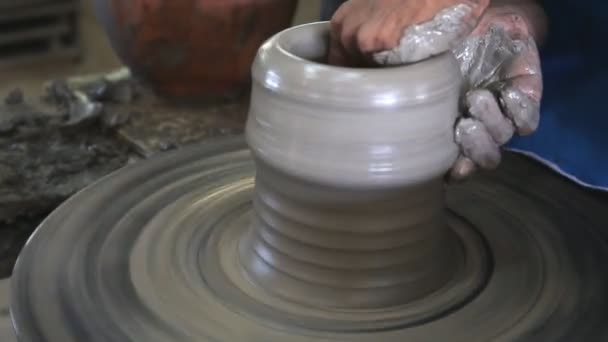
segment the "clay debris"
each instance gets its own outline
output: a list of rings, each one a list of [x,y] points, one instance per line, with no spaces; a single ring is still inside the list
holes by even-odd
[[[71,87],[69,81],[52,81],[47,87],[46,94],[42,100],[29,100],[22,90],[14,89],[0,103],[0,242],[0,277],[9,276],[13,263],[23,244],[41,220],[68,197],[103,176],[123,166],[134,158],[128,145],[117,138],[114,129],[129,120],[129,115],[104,110],[104,101],[115,101],[114,92],[121,93],[118,102],[132,96],[124,96],[125,89],[118,92],[110,82],[99,81],[94,85],[89,83],[77,88]]]

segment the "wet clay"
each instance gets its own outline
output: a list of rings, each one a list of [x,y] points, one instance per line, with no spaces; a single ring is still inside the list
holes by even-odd
[[[464,261],[457,239],[447,228],[445,220],[442,177],[457,157],[457,148],[453,140],[453,127],[457,114],[460,79],[459,68],[452,56],[447,54],[406,68],[380,69],[347,69],[311,62],[326,56],[328,28],[325,23],[302,26],[288,30],[270,40],[261,48],[253,68],[254,82],[246,133],[256,163],[255,214],[251,235],[242,247],[243,265],[254,282],[279,296],[302,304],[344,308],[372,308],[406,303],[438,290],[448,282]]]
[[[70,196],[99,178],[121,167],[127,163],[132,154],[128,146],[115,138],[110,129],[102,120],[105,116],[99,117],[97,122],[85,121],[75,122],[68,111],[54,106],[43,105],[25,97],[21,90],[15,89],[0,104],[0,242],[0,278],[10,276],[17,256],[31,233],[48,214]]]
[[[607,204],[534,162],[508,154],[499,170],[447,189],[448,225],[467,245],[465,255],[466,264],[452,283],[420,299],[401,304],[372,308],[354,308],[350,305],[319,305],[289,300],[251,280],[239,256],[239,243],[249,232],[253,218],[254,164],[244,141],[238,138],[177,150],[124,169],[71,198],[41,225],[20,256],[13,279],[12,315],[21,341],[292,341],[552,341],[601,341],[608,338],[605,317],[608,312],[608,276],[604,270],[608,257]]]
[[[275,342],[346,341],[600,341],[608,338],[604,317],[608,312],[608,274],[603,271],[608,260],[607,233],[608,203],[528,160],[508,154],[498,171],[481,175],[467,183],[445,187],[441,179],[458,154],[452,132],[457,109],[459,77],[451,56],[443,55],[411,66],[386,69],[342,69],[308,61],[324,54],[327,24],[304,25],[281,33],[263,46],[254,65],[254,85],[246,136],[183,148],[122,169],[72,197],[48,217],[26,246],[19,259],[13,279],[11,311],[19,341],[231,341]]]

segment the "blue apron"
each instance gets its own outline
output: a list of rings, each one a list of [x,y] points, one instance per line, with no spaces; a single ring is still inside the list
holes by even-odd
[[[544,81],[544,90],[539,129],[533,134],[526,137],[516,137],[507,145],[508,149],[527,154],[537,159],[582,185],[608,190],[608,136],[605,132],[608,128],[608,118],[603,100],[608,102],[608,51],[603,45],[608,36],[608,0],[547,0],[542,2],[550,22],[549,35],[541,50],[541,57]],[[329,20],[333,12],[345,0],[324,0],[321,20]]]

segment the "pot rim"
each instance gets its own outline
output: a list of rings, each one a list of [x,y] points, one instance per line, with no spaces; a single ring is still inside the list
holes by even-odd
[[[380,107],[388,105],[408,106],[428,102],[434,98],[445,96],[454,91],[460,91],[462,76],[456,60],[451,52],[443,53],[418,62],[405,65],[376,68],[355,68],[325,64],[317,60],[325,56],[328,48],[330,24],[326,21],[294,26],[277,34],[265,42],[259,50],[252,68],[254,84],[273,92],[307,102],[318,102],[322,100],[328,106],[352,107]]]
[[[393,69],[409,67],[435,59],[439,59],[451,53],[449,51],[434,55],[420,61],[413,62],[400,65],[388,65],[380,67],[351,67],[327,64],[305,58],[298,55],[290,51],[290,49],[285,47],[286,41],[289,37],[295,31],[307,29],[317,29],[317,27],[327,31],[327,34],[329,38],[330,21],[322,21],[320,22],[314,22],[293,26],[284,30],[276,35],[278,48],[282,50],[284,54],[294,59],[303,62],[321,65],[327,68],[339,70],[358,70],[383,73],[389,72]]]

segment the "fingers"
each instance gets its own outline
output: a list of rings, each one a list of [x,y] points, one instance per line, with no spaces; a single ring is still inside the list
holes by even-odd
[[[474,8],[468,4],[464,3],[459,4],[445,8],[437,12],[430,20],[410,26],[404,31],[403,36],[395,48],[374,54],[374,59],[380,64],[395,65],[416,62],[447,51],[453,48],[459,43],[473,30],[476,20],[472,15]]]
[[[539,119],[539,107],[535,100],[525,94],[515,85],[510,85],[501,91],[502,109],[495,97],[489,90],[483,89],[475,90],[466,94],[465,103],[470,117],[461,119],[456,126],[455,139],[461,148],[462,154],[483,169],[494,169],[500,162],[500,147],[508,142],[512,137],[516,129],[519,134],[529,134],[537,128]],[[451,173],[466,174],[464,171],[453,169]],[[462,165],[454,165],[463,169]]]
[[[341,44],[346,52],[353,56],[359,55],[360,51],[357,38],[359,30],[366,19],[360,12],[356,12],[349,16],[347,20],[342,21],[340,25],[339,38]]]
[[[495,96],[489,90],[483,89],[475,90],[468,93],[465,98],[465,105],[468,109],[470,117],[461,119],[458,123],[455,130],[455,141],[461,148],[461,156],[454,165],[450,173],[450,178],[456,180],[466,178],[476,171],[477,167],[485,169],[495,169],[501,161],[500,147],[508,142],[512,137],[516,129],[518,134],[523,135],[530,134],[537,129],[540,117],[540,108],[539,101],[532,96],[528,95],[531,86],[530,76],[521,76],[509,81],[509,85],[500,91],[500,99],[502,106],[500,106]]]
[[[537,129],[540,118],[540,89],[542,89],[542,83],[540,74],[518,76],[504,82],[504,86],[499,90],[499,101],[492,92],[486,89],[476,89],[466,94],[464,101],[467,108],[469,117],[461,120],[456,126],[455,139],[461,148],[462,156],[455,164],[451,170],[450,177],[457,180],[470,175],[477,169],[470,164],[486,169],[493,169],[500,163],[500,147],[508,142],[516,132],[521,135],[527,135],[532,133]]]
[[[501,100],[505,113],[513,122],[519,134],[523,136],[531,134],[537,129],[540,119],[540,103],[531,97],[527,95],[515,84],[512,84],[501,91]]]
[[[541,74],[541,68],[539,52],[533,39],[529,37],[526,39],[516,39],[511,37],[513,46],[511,49],[513,52],[513,56],[501,74],[503,79],[512,79],[521,76],[532,76],[534,75],[540,78]],[[532,84],[540,88],[530,88],[531,91],[542,92],[542,82]]]
[[[367,1],[350,1],[341,6],[332,19],[332,35],[336,37],[335,43],[340,44],[347,58],[361,62],[371,59],[368,56],[374,52],[393,48],[397,45],[404,29],[400,25],[401,21],[407,21],[410,15],[409,13],[398,13],[392,10],[391,6],[380,7],[372,5]],[[388,3],[399,3],[393,0]],[[393,4],[392,7],[397,6]]]
[[[331,37],[328,60],[329,64],[336,65],[354,67],[366,64],[366,59],[360,45],[362,45],[367,49],[374,47],[377,34],[373,27],[373,23],[378,22],[370,19],[368,11],[362,7],[360,2],[354,1],[349,1],[340,6],[332,18],[331,23]]]
[[[336,42],[342,45],[342,49],[348,54],[354,55],[358,54],[385,64],[400,64],[417,61],[447,51],[472,31],[482,11],[487,7],[489,0],[441,0],[429,1],[407,0],[349,0],[340,7],[332,18],[332,30],[337,37]]]
[[[376,20],[368,21],[363,24],[358,32],[357,41],[358,46],[361,52],[365,54],[370,54],[377,51],[390,49],[397,45],[401,34],[401,30],[398,24],[398,20],[390,15],[388,15]]]
[[[339,37],[335,36],[333,30],[330,38],[330,42],[328,54],[328,62],[330,65],[347,66],[351,66],[352,62],[350,59],[348,54],[341,43]]]
[[[468,80],[468,85],[476,88],[467,93],[464,99],[464,104],[468,111],[466,119],[461,119],[456,126],[456,140],[461,148],[462,155],[451,170],[450,177],[455,178],[468,176],[478,168],[490,169],[496,167],[500,161],[500,147],[508,142],[514,134],[529,135],[538,128],[540,117],[540,106],[543,88],[539,53],[522,20],[517,16],[509,14],[501,16],[494,16],[492,20],[487,19],[488,25],[480,25],[469,40],[471,44],[463,46],[461,54],[456,54],[461,62],[461,67]]]
[[[328,59],[328,63],[331,65],[344,66],[348,66],[348,61],[347,57],[345,53],[342,49],[340,44],[339,44],[334,41],[332,41],[329,48]]]
[[[449,176],[449,180],[454,181],[461,181],[466,179],[476,172],[477,168],[476,164],[469,158],[464,156],[460,156],[456,161],[453,166],[450,172]]]
[[[494,94],[484,88],[468,92],[464,100],[470,117],[459,121],[456,127],[456,142],[460,145],[462,154],[452,167],[449,177],[452,180],[462,180],[472,175],[478,168],[491,169],[497,167],[501,160],[500,147],[511,139],[515,130],[513,123],[503,113]]]
[[[493,139],[483,123],[477,119],[469,118],[463,118],[457,123],[455,133],[455,141],[461,148],[462,154],[472,160],[475,164],[484,169],[493,169],[497,167],[500,162],[501,158],[500,150],[498,145]]]
[[[343,28],[344,23],[340,21],[332,21],[331,24],[332,28],[330,32],[330,41],[328,57],[328,62],[330,65],[334,65],[350,67],[357,67],[361,62],[361,55],[357,53],[355,48],[356,44],[353,37],[347,36],[351,33],[344,33],[347,32],[352,32],[354,24],[350,24],[350,26],[346,28],[346,32]],[[340,11],[335,14],[339,18]]]
[[[507,116],[512,120],[516,127],[519,135],[528,135],[532,133],[537,129],[540,118],[540,104],[543,90],[542,77],[539,54],[535,42],[531,39],[519,41],[519,52],[505,69],[502,76],[506,81],[504,82],[505,86],[500,90],[501,103]]]
[[[494,95],[488,90],[484,89],[480,89],[469,92],[465,98],[465,104],[471,117],[481,122],[485,127],[487,131],[497,145],[501,146],[510,140],[514,133],[513,123],[509,119],[503,115],[502,111]]]

